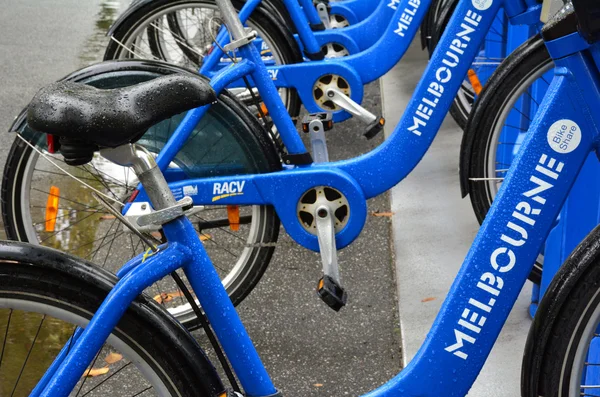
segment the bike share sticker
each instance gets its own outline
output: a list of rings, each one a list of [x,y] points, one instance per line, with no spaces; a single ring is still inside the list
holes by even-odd
[[[472,3],[475,8],[481,11],[489,9],[493,3],[493,0],[472,0]]]
[[[555,122],[548,131],[547,138],[549,144],[552,149],[558,153],[565,154],[572,152],[578,147],[581,141],[581,131],[578,125],[573,120],[563,119]]]

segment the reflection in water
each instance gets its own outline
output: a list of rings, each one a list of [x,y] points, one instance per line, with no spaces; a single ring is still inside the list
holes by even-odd
[[[0,343],[3,348],[0,376],[0,396],[25,396],[29,393],[73,332],[73,325],[50,317],[44,318],[41,314],[16,311],[9,314],[9,309],[0,309]],[[35,225],[38,232],[49,240],[46,245],[63,250],[67,247],[80,247],[74,250],[76,255],[83,257],[88,256],[94,247],[83,243],[92,240],[96,231],[92,228],[77,230],[74,235],[68,225],[76,223],[86,216],[90,216],[90,212],[84,206],[97,207],[97,202],[89,195],[82,195],[78,210],[60,208],[56,218],[55,231],[63,230],[63,233],[45,233],[43,221]],[[100,3],[93,32],[85,41],[82,51],[79,56],[81,66],[85,66],[102,60],[108,40],[106,33],[118,16],[124,1],[114,0],[105,0]],[[39,212],[44,219],[45,201],[37,203],[37,208],[32,208],[32,212]],[[66,179],[62,188],[68,190],[70,183],[72,188],[78,190],[77,181]],[[102,184],[97,181],[87,181],[96,188],[101,188]],[[91,214],[99,222],[102,213]],[[33,185],[41,185],[40,181],[33,180]],[[13,391],[17,378],[19,378],[18,387]],[[10,318],[10,329],[6,329]],[[31,350],[30,359],[26,358]]]
[[[8,309],[0,309],[0,329],[5,340],[1,341],[4,347],[0,376],[0,396],[24,396],[28,395],[47,368],[72,334],[74,326],[59,320],[39,314],[13,310],[11,314]],[[18,386],[12,393],[18,378]],[[30,351],[29,358],[25,361]],[[10,325],[8,321],[10,317]]]
[[[30,196],[31,207],[30,211],[38,237],[38,241],[42,244],[92,261],[106,262],[106,258],[113,247],[114,239],[102,238],[113,228],[117,226],[114,217],[110,216],[92,196],[92,191],[86,188],[77,181],[67,176],[55,175],[56,170],[50,162],[41,157],[36,164],[36,171],[32,176],[32,185],[37,193]],[[95,154],[93,159],[89,164],[79,167],[70,167],[70,173],[96,189],[101,190],[107,189],[110,196],[116,199],[123,200],[137,181],[133,173],[102,158],[99,154]],[[59,188],[59,206],[58,213],[54,216],[56,223],[52,231],[45,231],[45,221],[51,219],[45,213],[46,209],[45,205],[52,185]],[[59,162],[60,157],[54,156],[55,160]]]
[[[80,62],[80,66],[86,66],[103,60],[103,55],[109,40],[106,34],[114,22],[118,17],[122,8],[122,3],[125,3],[125,0],[105,0],[100,3],[100,8],[97,14],[93,33],[87,38],[83,47],[82,51],[79,56]]]

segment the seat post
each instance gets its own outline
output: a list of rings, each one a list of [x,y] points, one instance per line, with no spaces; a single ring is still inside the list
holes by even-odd
[[[101,155],[108,160],[122,166],[131,167],[135,173],[146,192],[154,209],[159,210],[175,206],[177,203],[172,193],[164,176],[158,167],[152,154],[142,147],[134,144],[127,144],[114,148],[105,148],[100,151]]]
[[[240,40],[244,38],[246,34],[244,27],[239,18],[236,10],[232,4],[230,0],[216,0],[216,3],[221,13],[221,16],[233,38],[232,42],[233,41]]]

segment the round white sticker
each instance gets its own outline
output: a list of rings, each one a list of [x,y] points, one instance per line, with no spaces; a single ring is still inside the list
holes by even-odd
[[[566,119],[555,121],[548,131],[547,138],[550,147],[556,152],[564,154],[572,152],[578,147],[581,142],[581,131],[578,125],[574,121]]]
[[[493,0],[472,0],[472,3],[475,8],[482,11],[487,9],[490,8],[493,3]]]

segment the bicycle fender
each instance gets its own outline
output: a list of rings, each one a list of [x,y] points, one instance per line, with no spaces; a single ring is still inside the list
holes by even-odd
[[[484,112],[490,101],[494,99],[487,88],[500,84],[509,75],[513,73],[515,67],[520,63],[522,59],[528,57],[530,53],[536,51],[540,46],[544,46],[544,42],[539,34],[532,37],[513,51],[505,60],[501,66],[496,69],[486,84],[481,94],[473,106],[467,125],[464,130],[461,143],[459,165],[459,174],[461,194],[463,198],[468,195],[469,175],[473,147],[474,141],[477,135],[477,125],[482,118]]]
[[[600,225],[593,230],[573,252],[561,267],[553,279],[538,307],[535,317],[529,331],[525,347],[522,365],[521,384],[521,397],[538,397],[540,392],[537,388],[540,381],[536,375],[542,363],[546,344],[551,335],[554,324],[561,311],[563,305],[566,301],[577,282],[600,257]]]
[[[0,241],[0,261],[14,261],[32,266],[48,268],[52,270],[92,285],[108,293],[115,285],[118,280],[115,275],[87,261],[51,248],[19,242],[9,241]],[[182,354],[190,355],[188,362],[194,362],[197,366],[196,370],[209,384],[209,388],[214,391],[214,395],[222,393],[225,389],[215,369],[191,335],[181,325],[150,297],[141,294],[131,305],[131,310],[152,320],[158,331],[167,332],[163,327],[173,330],[175,326],[179,330],[177,337]],[[200,350],[202,355],[192,354]]]

